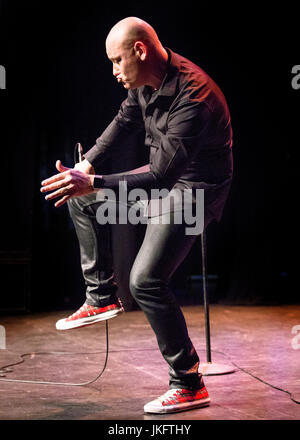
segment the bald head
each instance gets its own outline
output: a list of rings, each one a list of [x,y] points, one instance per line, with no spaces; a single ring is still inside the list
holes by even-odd
[[[132,47],[136,41],[140,41],[149,46],[156,47],[161,45],[158,37],[153,27],[146,22],[136,17],[128,17],[116,23],[110,31],[107,37],[106,42],[106,47],[109,48],[113,44],[117,44],[122,46],[127,49]]]

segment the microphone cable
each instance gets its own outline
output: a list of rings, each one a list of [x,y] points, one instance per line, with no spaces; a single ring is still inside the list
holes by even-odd
[[[108,320],[105,321],[106,325],[106,348],[105,352],[106,354],[103,368],[94,379],[85,382],[79,383],[40,381],[23,380],[2,378],[0,377],[0,381],[7,382],[21,383],[38,384],[48,385],[71,386],[83,386],[91,384],[97,381],[101,377],[105,370],[107,365],[108,359],[109,348],[108,325]],[[238,370],[248,375],[266,385],[274,389],[284,393],[288,394],[291,400],[296,404],[300,404],[300,401],[294,398],[291,392],[280,387],[272,384],[264,380],[246,369],[241,367],[237,364],[225,353],[221,351],[217,350],[212,350],[213,353],[217,353],[222,355],[226,357]],[[22,358],[20,362],[16,362],[0,367],[0,376],[13,370],[8,367],[10,367],[23,363],[26,356],[39,355],[47,355],[51,354],[58,355],[76,355],[93,354],[97,354],[100,352],[90,352],[86,353],[82,352],[62,352],[50,351],[48,352],[31,352],[20,355],[18,355]],[[113,351],[116,352],[124,352],[135,351],[135,349],[124,349]],[[142,351],[153,351],[157,349],[151,348],[147,349],[146,348],[138,350]],[[203,351],[201,348],[199,351]]]
[[[252,373],[246,369],[239,366],[239,365],[232,361],[232,359],[225,353],[221,351],[215,350],[211,350],[214,352],[222,355],[226,357],[232,364],[234,366],[240,371],[241,371],[255,379],[268,386],[274,389],[285,393],[289,395],[290,399],[296,404],[300,404],[300,400],[296,400],[291,392],[280,387],[272,384],[264,380]]]
[[[25,380],[18,379],[0,378],[0,381],[4,382],[23,383],[34,384],[47,385],[70,386],[83,386],[91,384],[97,381],[101,377],[105,370],[107,365],[108,359],[109,348],[108,325],[108,319],[105,322],[105,336],[106,342],[105,359],[103,367],[101,371],[97,375],[94,379],[84,382],[80,383],[58,382],[53,381]],[[10,367],[23,363],[26,356],[45,355],[53,354],[56,355],[76,355],[91,354],[93,353],[73,352],[67,352],[51,351],[46,352],[31,352],[20,355],[21,361],[13,363],[0,367],[0,376],[13,370],[8,367]]]
[[[106,368],[108,360],[109,347],[108,324],[108,319],[105,322],[105,336],[106,342],[105,359],[104,364],[102,369],[94,379],[84,382],[80,383],[58,382],[53,381],[31,380],[12,379],[6,378],[2,378],[5,374],[12,371],[11,367],[23,363],[26,356],[44,355],[48,355],[52,354],[57,355],[75,355],[90,354],[92,353],[62,352],[55,351],[41,352],[32,352],[19,355],[21,357],[21,361],[0,367],[0,381],[4,382],[23,383],[33,384],[48,385],[71,386],[83,386],[91,384],[98,380],[102,375]],[[83,151],[82,145],[78,141],[74,148],[74,163],[80,162],[82,161]],[[77,158],[77,153],[78,155],[78,161]]]

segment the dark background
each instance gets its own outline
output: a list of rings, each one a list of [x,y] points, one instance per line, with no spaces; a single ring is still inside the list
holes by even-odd
[[[42,1],[0,1],[1,20],[0,29],[1,43],[0,64],[6,67],[7,89],[0,91],[1,119],[1,221],[0,248],[1,256],[0,311],[23,309],[34,311],[78,307],[84,300],[84,285],[81,277],[77,239],[65,205],[58,210],[39,193],[40,181],[55,173],[55,161],[60,158],[65,166],[73,166],[73,147],[79,140],[87,151],[115,115],[127,92],[113,80],[111,63],[106,57],[104,42],[109,29],[119,20],[132,14],[152,23],[164,45],[194,61],[210,74],[223,90],[231,110],[234,135],[235,174],[231,192],[221,223],[209,226],[207,233],[211,302],[236,304],[266,304],[299,303],[299,291],[296,285],[298,206],[298,172],[295,154],[299,144],[298,134],[300,91],[291,88],[292,66],[300,64],[296,22],[292,19],[297,15],[292,5],[262,10],[260,4],[246,3],[239,7],[229,4],[223,7],[195,2],[126,2],[122,5],[111,2],[58,2]],[[121,286],[121,294],[131,308],[126,282],[131,263],[144,231],[128,227],[114,232],[114,252],[117,276]],[[175,275],[174,284],[180,302],[185,302],[182,292],[193,302],[202,301],[192,276],[201,274],[200,242],[197,242],[187,260]],[[144,151],[139,143],[131,156],[126,150],[109,167],[114,172],[125,163],[133,167],[143,160]]]

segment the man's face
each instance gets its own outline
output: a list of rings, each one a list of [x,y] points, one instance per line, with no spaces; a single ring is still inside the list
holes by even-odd
[[[134,89],[146,84],[143,79],[142,66],[142,62],[136,54],[134,47],[129,48],[119,44],[113,41],[107,43],[106,49],[108,58],[112,61],[113,65],[113,74],[116,78],[119,83],[122,83],[124,88],[129,89]]]

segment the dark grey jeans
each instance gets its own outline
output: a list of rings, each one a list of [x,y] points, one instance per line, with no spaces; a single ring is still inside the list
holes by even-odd
[[[185,224],[176,224],[171,220],[175,217],[171,214],[169,224],[147,224],[144,240],[134,262],[130,276],[130,290],[137,303],[144,312],[156,336],[161,353],[169,365],[170,383],[170,388],[184,388],[197,389],[200,385],[201,378],[198,372],[199,358],[189,337],[185,319],[179,306],[169,287],[170,280],[176,269],[188,254],[197,236],[185,234]],[[95,193],[87,196],[72,198],[68,203],[69,211],[75,226],[80,248],[82,270],[87,288],[86,293],[86,304],[98,306],[107,305],[115,300],[117,287],[114,281],[110,240],[110,225],[100,225],[96,219],[96,212],[100,202],[96,200]]]

